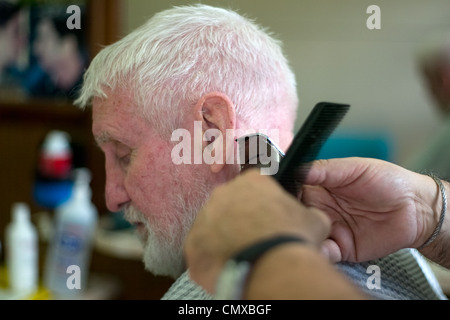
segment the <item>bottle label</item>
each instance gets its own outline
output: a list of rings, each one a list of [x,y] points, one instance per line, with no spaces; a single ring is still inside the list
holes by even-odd
[[[61,254],[70,256],[74,256],[78,254],[83,251],[85,243],[89,239],[86,239],[87,235],[84,228],[80,225],[73,224],[71,225],[67,225],[61,232],[58,241],[58,246]]]
[[[83,242],[79,235],[68,233],[63,233],[60,240],[60,246],[63,251],[68,254],[77,254],[82,248]]]
[[[72,166],[72,159],[70,155],[55,157],[51,157],[41,156],[39,163],[39,170],[42,175],[49,178],[62,179],[67,178],[71,172]]]

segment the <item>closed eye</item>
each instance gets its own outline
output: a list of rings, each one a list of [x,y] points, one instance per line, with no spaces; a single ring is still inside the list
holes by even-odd
[[[132,149],[127,146],[124,144],[119,142],[115,142],[115,154],[120,166],[125,167],[126,167],[130,164]]]
[[[124,156],[118,157],[119,164],[123,167],[127,167],[129,165],[131,157],[131,154],[130,153]]]

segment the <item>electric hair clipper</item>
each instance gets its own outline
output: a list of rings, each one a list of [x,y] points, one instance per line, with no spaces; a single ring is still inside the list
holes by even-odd
[[[271,175],[292,195],[297,196],[298,192],[306,177],[312,161],[315,160],[325,142],[343,118],[351,105],[325,102],[319,102],[313,109],[296,135],[285,155],[280,149],[268,136],[258,133],[242,137],[237,139],[240,159],[241,171],[251,168],[259,168],[266,171],[263,173]]]

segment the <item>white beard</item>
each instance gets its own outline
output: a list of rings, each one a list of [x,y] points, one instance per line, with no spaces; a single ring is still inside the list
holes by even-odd
[[[128,221],[139,222],[143,223],[145,227],[145,234],[138,234],[144,248],[143,259],[145,269],[155,275],[168,276],[173,278],[177,278],[186,270],[186,266],[183,251],[184,241],[194,221],[196,216],[209,197],[210,189],[203,185],[195,184],[197,191],[193,194],[184,196],[190,200],[184,201],[182,194],[174,194],[171,200],[174,202],[175,212],[170,213],[166,212],[159,216],[161,220],[152,223],[140,212],[134,206],[129,206],[125,212],[125,217]]]

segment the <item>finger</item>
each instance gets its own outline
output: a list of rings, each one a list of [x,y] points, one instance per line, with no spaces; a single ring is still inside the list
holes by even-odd
[[[331,221],[327,215],[322,211],[316,208],[309,208],[309,211],[307,215],[308,218],[313,218],[315,221],[308,223],[310,233],[313,238],[315,243],[319,244],[329,237],[331,229]]]
[[[358,177],[367,167],[372,160],[359,158],[343,158],[339,159],[317,160],[313,162],[308,173],[305,180],[305,184],[312,185],[320,185],[331,188],[341,186],[346,183],[350,183]]]
[[[332,170],[332,166],[334,165],[332,160],[315,160],[317,161],[313,161],[309,169],[309,171],[305,179],[304,183],[308,185],[321,185],[327,178],[327,172],[331,170]]]
[[[342,254],[340,249],[336,242],[331,239],[326,239],[322,244],[320,250],[323,255],[328,258],[329,261],[333,263],[341,262],[342,260]]]

